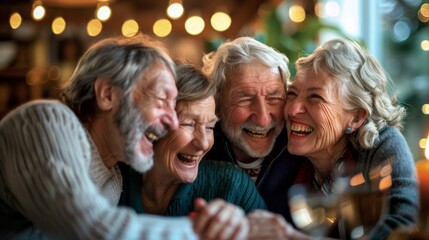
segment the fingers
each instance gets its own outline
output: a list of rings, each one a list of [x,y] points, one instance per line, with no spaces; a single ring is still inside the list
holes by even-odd
[[[266,211],[262,210],[257,210],[248,215],[250,228],[249,239],[253,240],[260,239],[288,239],[288,225],[282,216]]]
[[[194,226],[194,230],[204,239],[242,239],[247,236],[249,227],[247,220],[242,209],[219,199],[217,199],[199,208],[193,219]],[[195,203],[196,210],[198,206],[196,202]]]

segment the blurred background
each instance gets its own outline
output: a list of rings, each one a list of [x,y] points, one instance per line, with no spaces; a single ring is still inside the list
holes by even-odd
[[[33,99],[50,98],[58,98],[58,89],[62,82],[71,75],[79,57],[90,44],[103,38],[113,36],[132,36],[139,32],[151,35],[165,43],[174,59],[201,65],[201,59],[204,54],[214,50],[224,41],[240,36],[252,36],[284,53],[289,57],[291,72],[295,72],[293,64],[297,57],[311,52],[320,44],[329,39],[336,37],[350,37],[359,41],[380,61],[392,78],[400,101],[407,109],[408,115],[403,132],[416,160],[425,159],[424,150],[428,146],[429,116],[429,0],[246,0],[34,0],[0,0],[0,119],[18,105]]]

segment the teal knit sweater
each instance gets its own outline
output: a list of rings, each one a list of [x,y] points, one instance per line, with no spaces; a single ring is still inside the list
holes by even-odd
[[[236,166],[227,162],[209,161],[202,160],[199,165],[198,175],[195,181],[189,184],[181,184],[172,197],[164,215],[169,216],[187,216],[193,209],[193,204],[195,199],[200,197],[208,201],[218,198],[224,199],[226,201],[241,207],[247,213],[257,209],[266,209],[266,205],[257,190],[253,182],[247,174]],[[145,213],[141,201],[140,183],[142,178],[141,174],[137,173],[129,168],[122,168],[124,176],[124,190],[120,200],[120,204],[126,205],[131,207],[139,213]]]

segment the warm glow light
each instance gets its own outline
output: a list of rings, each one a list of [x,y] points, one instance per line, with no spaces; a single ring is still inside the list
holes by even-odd
[[[422,149],[425,149],[426,148],[427,140],[426,138],[422,138],[424,139],[420,139],[419,143],[419,147]]]
[[[391,187],[392,183],[391,175],[389,175],[387,176],[382,178],[379,183],[379,190],[382,191],[387,189]]]
[[[42,19],[45,15],[45,8],[42,6],[40,1],[36,2],[35,2],[32,15],[34,20],[38,21]]]
[[[87,25],[87,31],[88,35],[94,37],[100,34],[100,33],[102,29],[102,23],[97,19],[93,19],[89,21]]]
[[[424,15],[422,13],[420,9],[418,12],[418,19],[422,22],[428,22],[429,21],[429,17],[422,16]]]
[[[10,25],[12,29],[18,29],[22,22],[22,18],[20,14],[16,12],[15,12],[11,14],[9,21]]]
[[[122,32],[123,36],[130,37],[135,36],[139,30],[139,26],[137,22],[135,20],[131,19],[126,21],[125,21],[122,26]]]
[[[317,2],[315,6],[315,12],[316,16],[317,16],[321,18],[325,17],[324,12],[324,10],[325,4],[321,2]]]
[[[65,20],[61,17],[56,17],[52,23],[52,32],[57,35],[62,33],[65,29],[66,28],[66,24]]]
[[[425,104],[422,106],[422,110],[423,114],[428,115],[429,113],[429,104]]]
[[[355,175],[350,179],[350,186],[357,186],[362,184],[365,183],[365,179],[362,173],[359,173]]]
[[[429,51],[429,40],[423,40],[421,43],[421,47],[423,51]]]
[[[221,32],[226,30],[230,27],[231,23],[231,17],[227,14],[223,12],[217,12],[213,14],[211,18],[211,24],[214,29]]]
[[[419,11],[420,11],[423,16],[427,18],[429,18],[429,3],[426,3],[422,5]]]
[[[192,35],[197,35],[201,33],[204,29],[205,25],[204,21],[201,17],[197,16],[192,16],[187,19],[185,23],[185,28],[188,33]]]
[[[183,15],[184,11],[184,9],[181,3],[172,3],[174,4],[170,4],[167,9],[167,14],[170,18],[174,19],[178,19],[179,18]]]
[[[100,6],[97,10],[96,14],[97,18],[101,21],[105,21],[109,19],[111,15],[111,10],[109,6],[107,5],[102,5],[104,6]]]
[[[425,158],[429,160],[429,134],[428,132],[428,136],[426,140],[425,153]]]
[[[164,37],[168,36],[171,32],[172,28],[172,26],[171,22],[167,19],[160,19],[156,21],[153,26],[153,33],[159,37]]]
[[[294,5],[290,7],[289,12],[289,16],[292,21],[298,23],[303,22],[305,19],[306,15],[305,11],[303,7],[296,5]]]

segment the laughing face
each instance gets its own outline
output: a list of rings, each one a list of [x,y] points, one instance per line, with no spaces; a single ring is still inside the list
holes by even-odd
[[[283,127],[283,110],[285,95],[285,89],[278,69],[269,67],[257,62],[253,62],[244,66],[237,72],[230,75],[227,85],[222,90],[221,95],[219,112],[222,129],[227,137],[234,145],[233,150],[239,160],[263,157],[267,156],[273,148],[276,138],[280,133]]]
[[[178,126],[178,121],[174,108],[177,95],[177,90],[174,78],[170,70],[163,64],[159,62],[155,62],[152,66],[145,71],[142,78],[138,80],[132,93],[133,101],[129,100],[123,100],[117,114],[116,121],[125,144],[125,159],[133,168],[139,172],[147,171],[153,164],[153,149],[152,142],[166,135],[170,129],[175,130]]]
[[[322,71],[316,74],[312,67],[311,68],[299,69],[292,84],[288,88],[286,96],[286,102],[284,110],[284,116],[286,120],[286,126],[288,133],[288,150],[293,154],[306,156],[311,159],[319,159],[324,157],[328,159],[332,158],[344,149],[347,143],[347,139],[345,133],[346,128],[353,118],[353,113],[346,111],[344,107],[344,102],[340,99],[338,82],[333,77]]]
[[[165,137],[156,142],[155,147],[155,164],[152,171],[156,171],[157,176],[162,176],[162,180],[172,181],[178,183],[190,183],[194,181],[197,176],[198,170],[198,166],[202,158],[210,149],[214,143],[213,130],[218,117],[215,114],[215,104],[214,97],[210,97],[203,100],[192,102],[178,102],[176,109],[179,120],[179,127],[177,131],[172,131]]]

